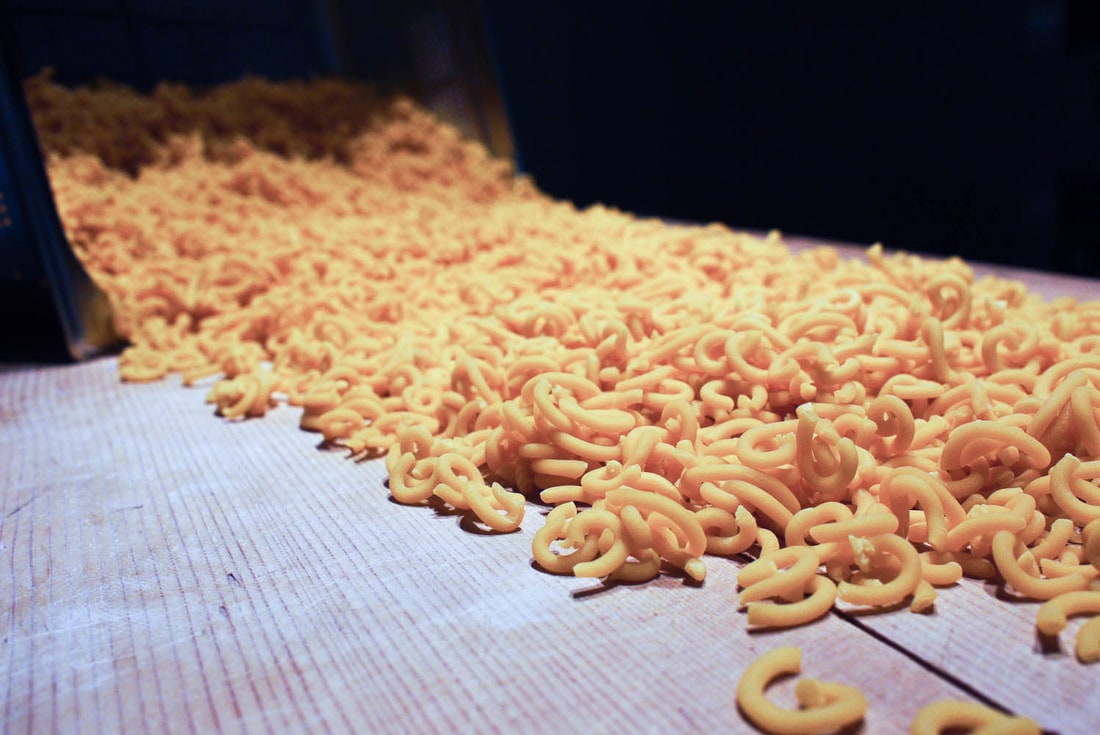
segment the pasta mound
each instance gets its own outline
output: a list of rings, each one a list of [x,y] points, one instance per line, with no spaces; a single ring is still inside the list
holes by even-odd
[[[25,81],[24,88],[42,149],[56,154],[92,153],[111,167],[135,176],[144,166],[157,162],[160,148],[176,135],[196,134],[202,138],[207,155],[216,158],[231,151],[234,139],[244,137],[260,148],[286,156],[314,158],[328,157],[347,162],[349,143],[385,109],[386,100],[369,85],[334,79],[274,83],[258,77],[247,77],[237,82],[197,91],[185,85],[161,82],[147,95],[105,79],[90,87],[69,88],[53,83],[53,70],[47,69]]]
[[[198,132],[152,145],[131,176],[100,154],[61,149],[49,157],[49,175],[72,246],[114,303],[119,329],[131,342],[119,360],[122,378],[140,382],[179,372],[187,383],[217,376],[208,397],[227,418],[256,417],[281,400],[302,408],[302,426],[359,456],[385,456],[393,497],[409,504],[445,503],[504,533],[520,527],[529,499],[554,506],[534,540],[534,559],[549,572],[638,582],[668,572],[702,580],[706,555],[760,557],[740,573],[749,625],[792,626],[824,615],[835,603],[928,610],[936,589],[967,575],[1001,579],[1019,594],[1041,600],[1097,586],[1079,531],[1100,515],[1100,302],[1044,301],[1014,281],[976,277],[968,264],[869,250],[866,259],[843,260],[830,247],[791,253],[777,233],[761,238],[719,226],[672,226],[599,206],[583,209],[545,196],[529,181],[408,101],[388,103],[335,157],[282,156],[243,138],[212,151]]]

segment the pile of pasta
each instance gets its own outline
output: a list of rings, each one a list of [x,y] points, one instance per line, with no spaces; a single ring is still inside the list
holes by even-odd
[[[133,177],[84,152],[50,156],[49,170],[63,221],[75,250],[113,301],[120,331],[132,341],[119,362],[125,380],[153,380],[178,372],[186,383],[212,379],[209,399],[226,418],[259,417],[280,401],[302,408],[301,425],[356,456],[385,456],[391,495],[401,503],[449,506],[502,533],[516,530],[534,502],[550,509],[533,540],[533,557],[546,572],[636,583],[668,573],[702,581],[710,558],[744,555],[740,600],[751,626],[791,626],[821,617],[837,604],[928,610],[939,588],[967,576],[999,580],[1022,597],[1058,601],[1041,625],[1055,635],[1069,614],[1100,612],[1100,302],[1044,301],[1017,282],[975,275],[967,263],[869,249],[865,259],[843,259],[830,247],[791,252],[777,232],[761,238],[716,225],[674,226],[598,206],[580,209],[542,194],[526,179],[408,101],[393,102],[347,145],[347,161],[279,156],[242,139],[212,158],[198,136],[171,138]],[[1078,650],[1083,660],[1097,658],[1095,623]]]
[[[348,160],[348,145],[384,108],[387,99],[368,84],[328,78],[305,81],[274,82],[258,77],[247,77],[235,82],[198,90],[179,83],[161,82],[146,95],[120,83],[104,79],[90,86],[71,88],[54,83],[54,70],[47,68],[24,82],[24,90],[42,149],[57,154],[91,153],[111,167],[133,175],[158,160],[161,148],[175,136],[194,133],[201,136],[207,156],[217,158],[231,153],[234,139],[245,138],[259,148],[287,156]]]

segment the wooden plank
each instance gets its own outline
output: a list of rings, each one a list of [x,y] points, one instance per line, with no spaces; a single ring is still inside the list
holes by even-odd
[[[981,693],[1004,708],[1032,717],[1053,732],[1094,734],[1100,726],[1100,667],[1078,663],[1074,655],[1074,635],[1085,619],[1074,619],[1057,641],[1041,639],[1035,628],[1035,615],[1040,603],[1019,599],[999,585],[964,578],[959,585],[941,590],[933,614],[877,614],[844,605],[841,609],[857,625],[893,643],[949,678],[980,688]]]
[[[996,584],[964,579],[958,586],[942,590],[933,615],[879,614],[842,606],[853,623],[888,640],[953,680],[978,683],[983,694],[1003,707],[1029,715],[1055,731],[1069,733],[1093,733],[1100,729],[1100,697],[1094,695],[1100,683],[1100,667],[1079,664],[1073,654],[1074,638],[1084,619],[1072,620],[1058,641],[1042,640],[1035,629],[1035,615],[1040,603],[1019,599]],[[976,276],[993,276],[1020,281],[1048,301],[1068,297],[1083,301],[1100,299],[1100,284],[1091,279],[1037,272],[991,264],[972,264]],[[794,250],[823,245],[834,245],[844,257],[863,257],[864,247],[847,244],[836,245],[809,238],[790,238]]]
[[[732,697],[741,672],[759,653],[781,645],[802,645],[807,674],[860,686],[872,700],[865,733],[902,733],[916,708],[930,700],[969,695],[916,660],[835,615],[793,632],[749,633],[736,606],[736,563],[713,559],[703,588],[672,579],[587,593],[592,582],[543,574],[530,567],[530,540],[539,523],[532,517],[517,534],[483,537],[463,528],[459,518],[388,501],[380,462],[358,464],[317,448],[317,437],[297,430],[295,411],[281,407],[265,420],[231,423],[214,418],[200,391],[172,384],[120,386],[114,359],[74,366],[0,373],[0,466],[6,470],[0,503],[0,617],[3,732],[359,732],[748,732]],[[776,698],[792,703],[790,683],[777,688]],[[956,635],[965,636],[974,619],[961,617]],[[969,683],[981,691],[990,683],[977,677]]]

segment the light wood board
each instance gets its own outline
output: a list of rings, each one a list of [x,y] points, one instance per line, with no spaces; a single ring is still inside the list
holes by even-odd
[[[845,609],[803,629],[751,633],[736,606],[738,562],[709,558],[707,582],[700,587],[669,577],[644,585],[603,588],[595,582],[548,575],[532,568],[529,543],[541,520],[534,504],[521,532],[502,536],[482,535],[460,517],[390,502],[382,462],[352,462],[297,428],[298,411],[282,406],[260,421],[228,422],[214,416],[200,389],[184,389],[174,380],[148,385],[122,385],[117,378],[117,360],[105,358],[74,367],[5,367],[0,374],[0,717],[3,733],[451,733],[533,732],[646,733],[753,732],[733,704],[740,672],[762,652],[781,645],[803,646],[805,674],[857,685],[872,703],[860,733],[901,733],[919,706],[944,697],[981,701],[1036,718],[1050,733],[1100,732],[1100,666],[1082,667],[1072,657],[1073,621],[1057,646],[1034,635],[1035,604],[1007,600],[997,588],[969,580],[942,592],[933,615],[867,614]],[[1096,282],[978,265],[976,271],[1021,279],[1047,297],[1100,297]],[[773,692],[779,702],[794,703],[789,681]],[[795,250],[821,243],[790,237]],[[845,256],[862,248],[839,246]]]
[[[932,617],[902,612],[853,620],[836,613],[808,627],[777,633],[750,633],[735,603],[737,562],[711,558],[702,588],[673,578],[600,590],[594,582],[547,575],[531,567],[530,540],[540,521],[535,504],[522,531],[501,537],[475,534],[459,518],[389,501],[381,462],[357,463],[318,447],[318,437],[297,429],[297,410],[281,407],[263,420],[230,423],[214,416],[200,389],[184,389],[174,380],[148,385],[122,385],[114,358],[75,366],[11,369],[0,374],[0,629],[0,722],[5,733],[225,733],[752,732],[734,706],[734,689],[744,667],[762,652],[780,645],[803,645],[805,673],[862,687],[872,702],[863,733],[903,733],[916,708],[938,698],[983,699],[1037,718],[1052,731],[1089,734],[1100,720],[1100,668],[1080,666],[1067,655],[1036,652],[1029,607],[1007,604],[972,584],[944,592]],[[787,685],[775,692],[779,701],[793,702]]]

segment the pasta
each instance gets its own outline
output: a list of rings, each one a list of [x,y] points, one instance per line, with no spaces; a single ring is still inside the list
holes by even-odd
[[[999,580],[1020,595],[1059,607],[1067,595],[1096,594],[1100,550],[1100,302],[1043,301],[1013,281],[977,277],[961,259],[931,260],[871,247],[863,259],[844,260],[830,247],[791,252],[776,232],[760,238],[718,225],[674,226],[598,206],[581,209],[545,196],[528,180],[407,100],[351,105],[338,85],[321,94],[349,118],[344,141],[304,122],[295,143],[213,135],[232,96],[195,97],[195,124],[149,130],[137,154],[127,157],[108,137],[76,146],[61,130],[71,98],[41,77],[30,85],[59,212],[75,251],[112,300],[118,329],[130,342],[118,362],[123,380],[147,381],[178,373],[186,384],[206,382],[208,399],[226,419],[257,418],[281,403],[300,407],[302,427],[356,457],[384,457],[392,498],[406,504],[443,503],[501,534],[521,528],[530,501],[551,507],[530,551],[545,572],[638,583],[667,573],[704,581],[709,555],[743,555],[741,602],[752,626],[807,624],[839,604],[929,611],[940,588],[966,575]],[[145,109],[138,96],[111,86],[103,104]],[[292,92],[249,81],[244,88],[278,96]],[[818,699],[850,702],[825,686]],[[165,89],[161,101],[191,93]]]
[[[1092,617],[1082,625],[1078,632],[1075,643],[1075,652],[1078,659],[1082,663],[1093,663],[1100,660],[1100,615]]]
[[[1027,718],[1010,716],[993,709],[977,703],[951,700],[945,700],[932,703],[921,708],[911,723],[909,735],[938,735],[946,730],[955,729],[966,729],[972,733],[1012,735],[1038,735],[1042,731],[1035,722]]]
[[[748,719],[760,729],[772,735],[806,735],[829,732],[852,727],[866,716],[869,703],[859,690],[847,685],[804,678],[798,680],[794,691],[799,710],[783,709],[768,699],[765,691],[770,682],[782,676],[797,674],[801,671],[801,648],[791,646],[773,649],[762,654],[747,666],[738,683],[736,694],[737,705]],[[913,735],[938,735],[943,732],[965,730],[973,734],[990,735],[1038,735],[1041,731],[1037,723],[1026,717],[1009,715],[981,704],[959,700],[940,700],[921,707],[911,721],[909,732]],[[1089,655],[1093,655],[1096,641],[1090,641]]]
[[[737,703],[748,719],[765,731],[777,735],[809,735],[834,731],[857,723],[864,717],[869,703],[858,690],[847,685],[803,679],[796,691],[801,710],[784,709],[771,702],[765,694],[765,689],[772,680],[780,676],[799,673],[801,669],[801,649],[794,647],[782,647],[762,654],[747,667],[738,683],[736,695]]]
[[[1069,591],[1052,598],[1041,606],[1038,612],[1036,625],[1040,632],[1049,636],[1054,636],[1061,632],[1066,626],[1068,617],[1083,614],[1100,614],[1100,591]]]

